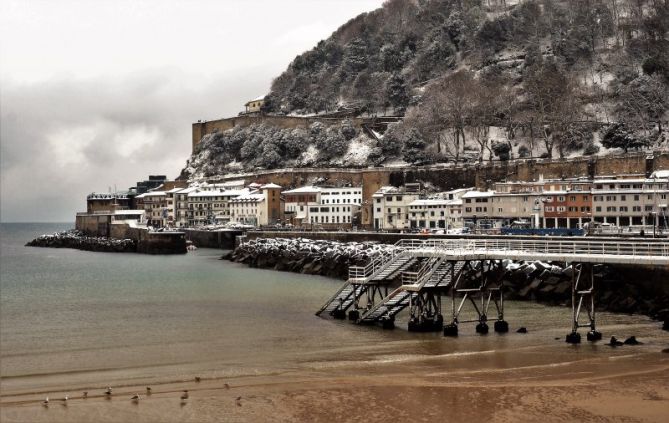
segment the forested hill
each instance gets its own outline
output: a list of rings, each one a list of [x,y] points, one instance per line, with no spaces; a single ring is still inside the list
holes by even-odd
[[[669,0],[388,0],[383,7],[350,20],[317,46],[295,58],[286,71],[274,80],[263,111],[272,114],[311,115],[343,110],[358,115],[405,115],[403,123],[391,126],[381,139],[367,142],[368,164],[448,162],[466,160],[484,160],[534,156],[562,157],[585,154],[605,154],[610,150],[666,148],[666,124],[669,105]],[[257,147],[246,145],[248,151],[268,151],[275,160],[255,162],[255,166],[274,167],[285,165],[282,140],[254,137]],[[332,162],[336,155],[313,152],[311,165]],[[238,165],[246,166],[250,162],[239,154],[231,154]],[[307,136],[302,146],[317,144]]]

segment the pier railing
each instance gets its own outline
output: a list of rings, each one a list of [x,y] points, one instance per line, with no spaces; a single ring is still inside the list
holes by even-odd
[[[397,242],[396,246],[409,250],[428,248],[463,252],[472,251],[490,252],[511,251],[543,254],[598,255],[633,256],[642,257],[660,257],[669,258],[669,243],[665,242],[602,241],[576,240],[540,240],[462,239],[448,240],[442,239],[426,240],[404,239]]]

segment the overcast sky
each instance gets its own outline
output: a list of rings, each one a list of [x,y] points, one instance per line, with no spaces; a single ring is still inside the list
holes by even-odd
[[[170,178],[176,177],[190,154],[192,122],[202,119],[213,119],[237,114],[245,101],[267,93],[273,77],[278,76],[296,55],[312,47],[352,17],[380,6],[383,0],[190,0],[186,1],[90,0],[0,0],[0,95],[1,187],[0,218],[3,222],[20,221],[74,221],[74,212],[85,210],[85,196],[92,191],[108,191],[110,186],[125,189],[152,174],[165,174]]]

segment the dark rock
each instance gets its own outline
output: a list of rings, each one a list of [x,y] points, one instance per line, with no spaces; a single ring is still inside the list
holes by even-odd
[[[612,336],[609,343],[605,345],[608,345],[612,347],[622,346],[623,344],[623,342],[616,340],[618,339],[614,336]]]
[[[625,345],[638,345],[643,344],[637,340],[635,336],[629,336],[624,342]]]
[[[515,332],[523,334],[529,333],[528,332],[527,328],[523,327],[521,327]]]

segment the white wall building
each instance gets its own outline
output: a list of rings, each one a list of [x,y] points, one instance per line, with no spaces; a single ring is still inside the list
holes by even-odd
[[[356,217],[359,212],[362,202],[362,187],[322,187],[306,186],[283,192],[285,203],[286,218],[291,220],[295,225],[326,225],[338,227],[345,227],[357,224]]]
[[[384,186],[372,195],[372,200],[373,226],[375,229],[398,230],[409,229],[410,225],[408,214],[408,205],[414,201],[420,198],[419,192],[406,192],[391,186]]]

